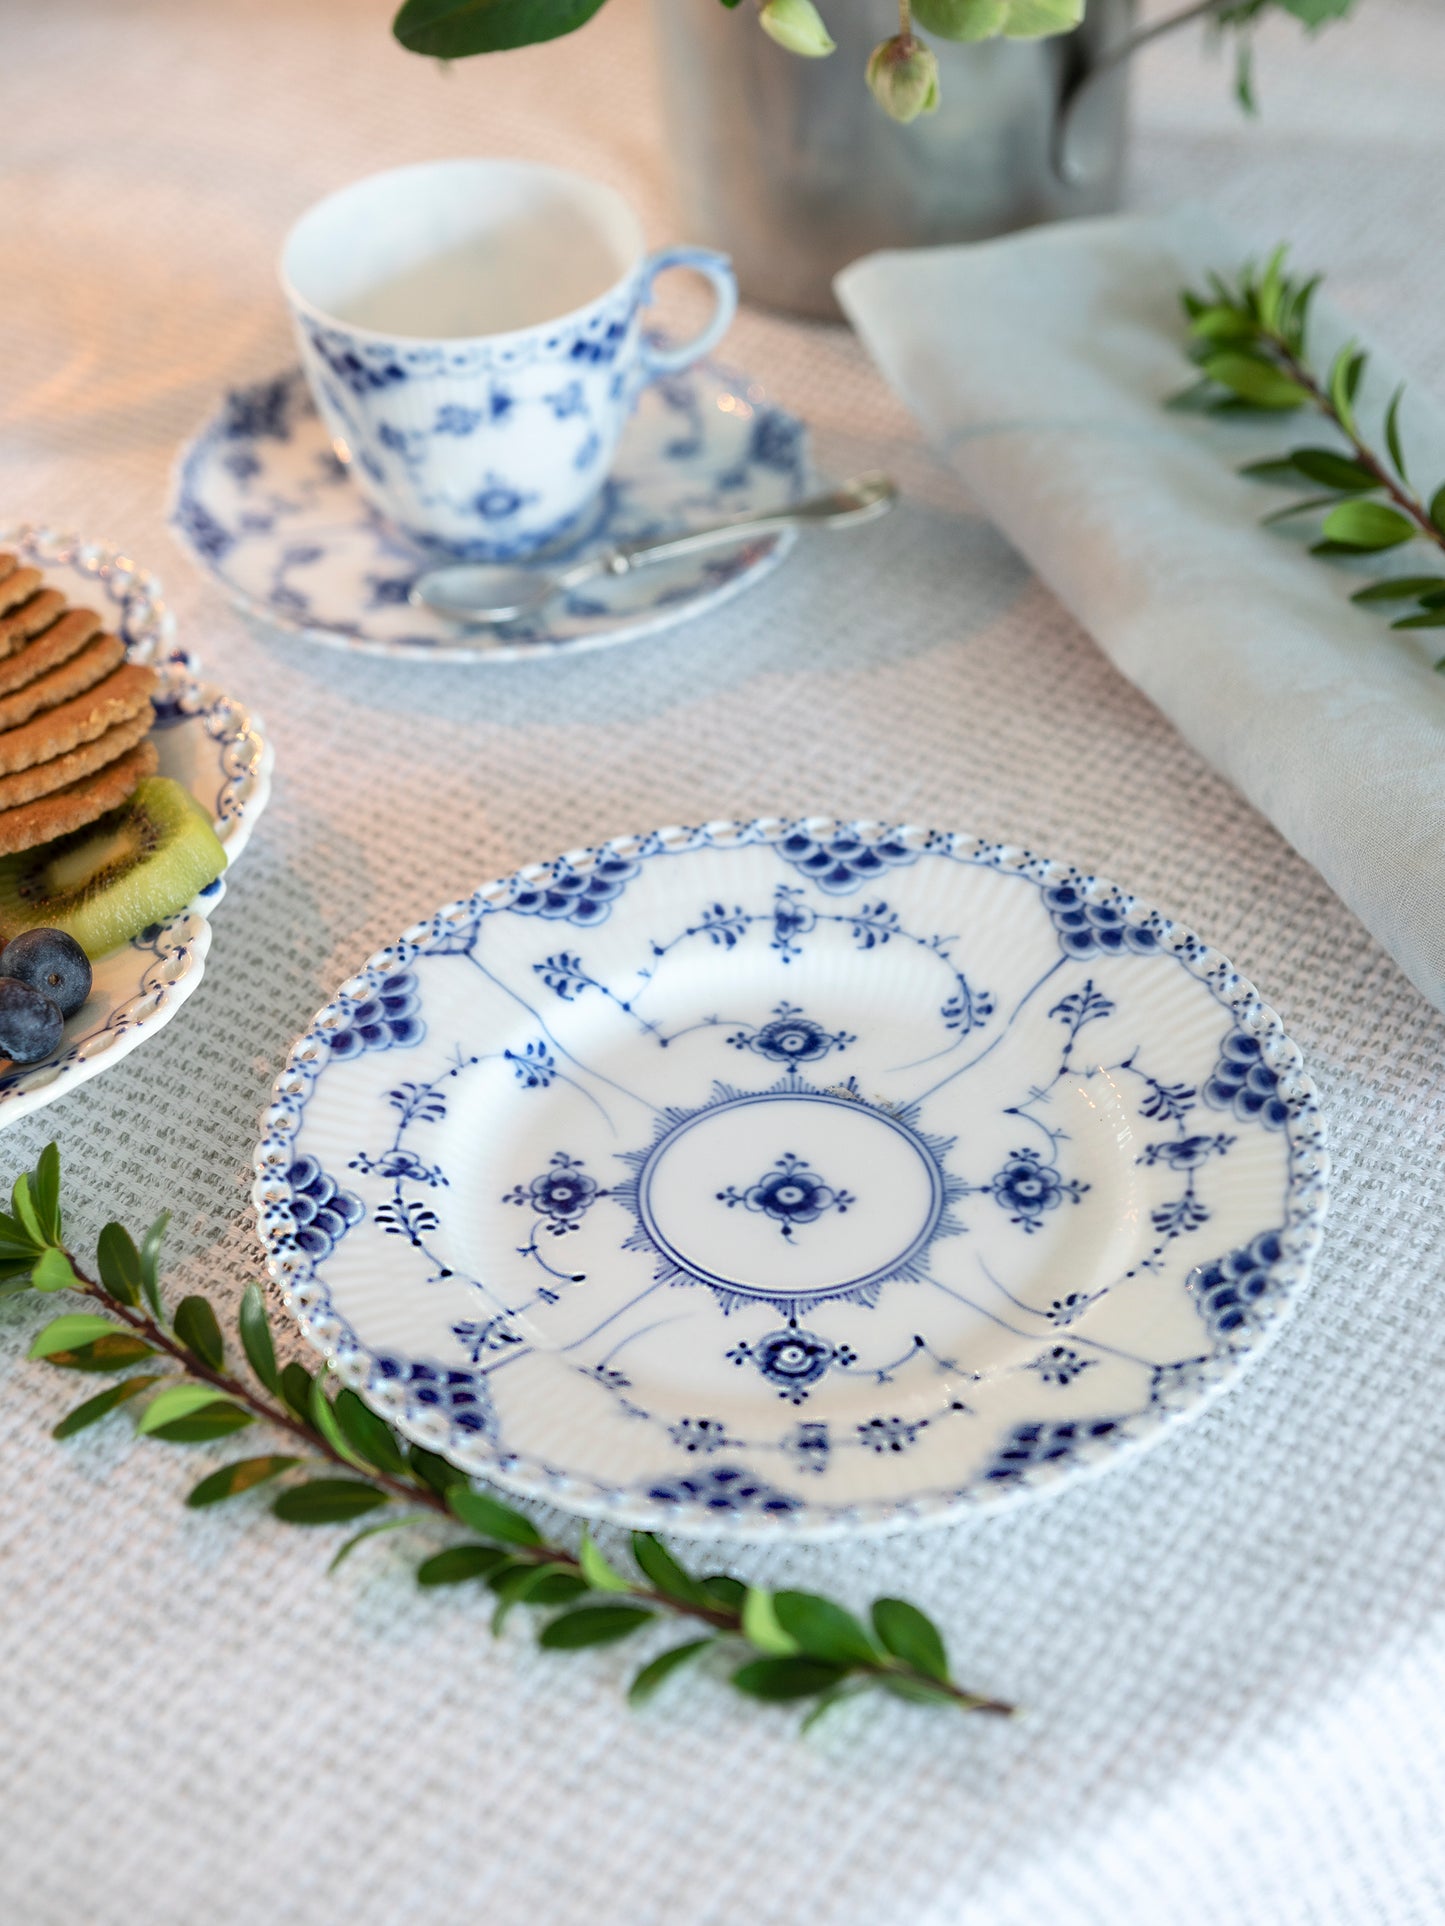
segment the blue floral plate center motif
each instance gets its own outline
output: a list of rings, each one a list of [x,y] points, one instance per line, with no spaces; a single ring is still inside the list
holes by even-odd
[[[1109,884],[1020,850],[885,824],[764,820],[628,838],[481,889],[373,958],[297,1045],[257,1155],[256,1201],[271,1264],[304,1326],[358,1388],[413,1436],[502,1485],[641,1527],[810,1534],[897,1527],[1046,1488],[1151,1436],[1226,1383],[1267,1340],[1304,1280],[1322,1220],[1326,1167],[1318,1105],[1296,1049],[1252,989],[1208,946]]]

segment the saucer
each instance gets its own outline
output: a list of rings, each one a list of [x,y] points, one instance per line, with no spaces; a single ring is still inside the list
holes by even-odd
[[[1317,1095],[1277,1017],[1220,954],[1118,888],[1021,849],[878,823],[764,819],[628,837],[495,882],[410,929],[346,983],[294,1049],[263,1127],[253,1195],[270,1267],[308,1338],[405,1434],[507,1489],[631,1527],[711,1534],[821,1536],[939,1521],[1057,1487],[1196,1412],[1263,1349],[1304,1284],[1324,1216],[1327,1164]]]
[[[92,606],[126,643],[130,659],[156,667],[161,682],[154,698],[159,773],[183,783],[206,811],[232,865],[243,849],[268,798],[274,757],[256,718],[216,685],[202,678],[194,656],[174,645],[174,623],[156,578],[113,545],[84,542],[72,535],[24,524],[0,529],[0,545],[39,569],[73,606]],[[60,1097],[112,1065],[165,1025],[200,983],[211,938],[209,916],[225,892],[225,874],[164,925],[154,925],[94,965],[93,990],[82,1010],[69,1020],[60,1047],[42,1062],[0,1068],[0,1129]]]
[[[298,369],[233,393],[181,455],[169,514],[182,545],[247,614],[311,640],[404,660],[499,662],[593,649],[650,634],[714,608],[777,566],[796,537],[789,529],[595,583],[550,605],[542,615],[474,632],[406,601],[417,575],[438,561],[389,529],[349,484]],[[810,485],[806,430],[746,378],[704,363],[646,387],[619,446],[616,465],[585,533],[544,558],[553,565],[613,546],[750,512],[768,512],[804,498]]]

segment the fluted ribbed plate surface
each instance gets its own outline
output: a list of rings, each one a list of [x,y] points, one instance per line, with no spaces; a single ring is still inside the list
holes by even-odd
[[[895,1528],[1046,1488],[1195,1409],[1262,1347],[1304,1280],[1324,1213],[1326,1163],[1316,1094],[1277,1018],[1216,951],[1114,886],[1028,852],[957,835],[819,818],[715,824],[617,840],[494,883],[410,930],[342,988],[293,1051],[257,1150],[255,1200],[271,1266],[305,1330],[367,1398],[414,1438],[510,1489],[635,1525],[751,1536]]]

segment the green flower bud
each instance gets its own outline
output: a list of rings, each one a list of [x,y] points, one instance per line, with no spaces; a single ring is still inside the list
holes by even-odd
[[[879,103],[892,118],[906,125],[921,114],[935,112],[939,102],[938,62],[931,49],[911,34],[900,34],[879,44],[870,57],[866,72],[868,85]]]
[[[1002,30],[1008,38],[1041,38],[1066,32],[1079,25],[1083,17],[1085,0],[1010,0],[1007,20]]]
[[[813,0],[766,0],[760,11],[760,23],[769,36],[790,52],[808,58],[820,58],[832,53],[836,47]]]
[[[1005,31],[1010,11],[1010,0],[913,0],[913,16],[920,27],[943,38],[958,41],[975,41],[996,37]]]

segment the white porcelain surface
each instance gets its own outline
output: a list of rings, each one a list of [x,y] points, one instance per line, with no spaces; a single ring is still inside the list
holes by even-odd
[[[350,485],[296,370],[232,393],[179,457],[170,512],[171,525],[188,552],[247,613],[308,639],[405,660],[503,662],[589,650],[653,633],[719,605],[776,566],[796,537],[789,530],[593,583],[548,605],[540,615],[487,631],[470,631],[430,611],[409,606],[407,593],[434,558],[399,537]],[[616,467],[583,534],[547,560],[550,567],[612,545],[793,504],[812,486],[804,425],[768,400],[758,383],[707,364],[648,386],[622,436]]]
[[[174,645],[174,624],[157,579],[116,547],[29,524],[0,526],[0,546],[18,552],[75,606],[93,607],[126,642],[131,659],[153,664],[161,675],[154,733],[162,774],[183,783],[206,809],[232,865],[244,847],[269,796],[274,757],[257,719],[215,684],[202,679],[195,657]],[[154,926],[95,964],[91,997],[68,1023],[59,1049],[39,1063],[20,1067],[0,1061],[0,1129],[50,1102],[109,1067],[166,1024],[200,983],[211,937],[208,918],[225,893],[225,874],[164,925]]]
[[[292,1052],[257,1152],[256,1208],[271,1267],[308,1336],[407,1434],[511,1489],[639,1527],[812,1536],[932,1521],[1050,1487],[1196,1409],[1266,1343],[1304,1280],[1323,1217],[1326,1163],[1315,1091],[1278,1019],[1218,953],[1113,886],[1022,850],[883,824],[763,820],[633,837],[517,873],[411,929],[344,986]]]
[[[575,530],[606,479],[623,429],[644,384],[689,366],[722,339],[736,309],[736,287],[726,256],[685,246],[645,254],[640,223],[614,190],[559,169],[516,160],[457,159],[401,167],[354,183],[318,203],[291,229],[280,268],[307,379],[338,456],[365,498],[407,536],[477,560],[512,561]],[[662,350],[645,337],[641,319],[658,275],[671,268],[690,268],[710,281],[716,302],[710,319],[690,343]]]

